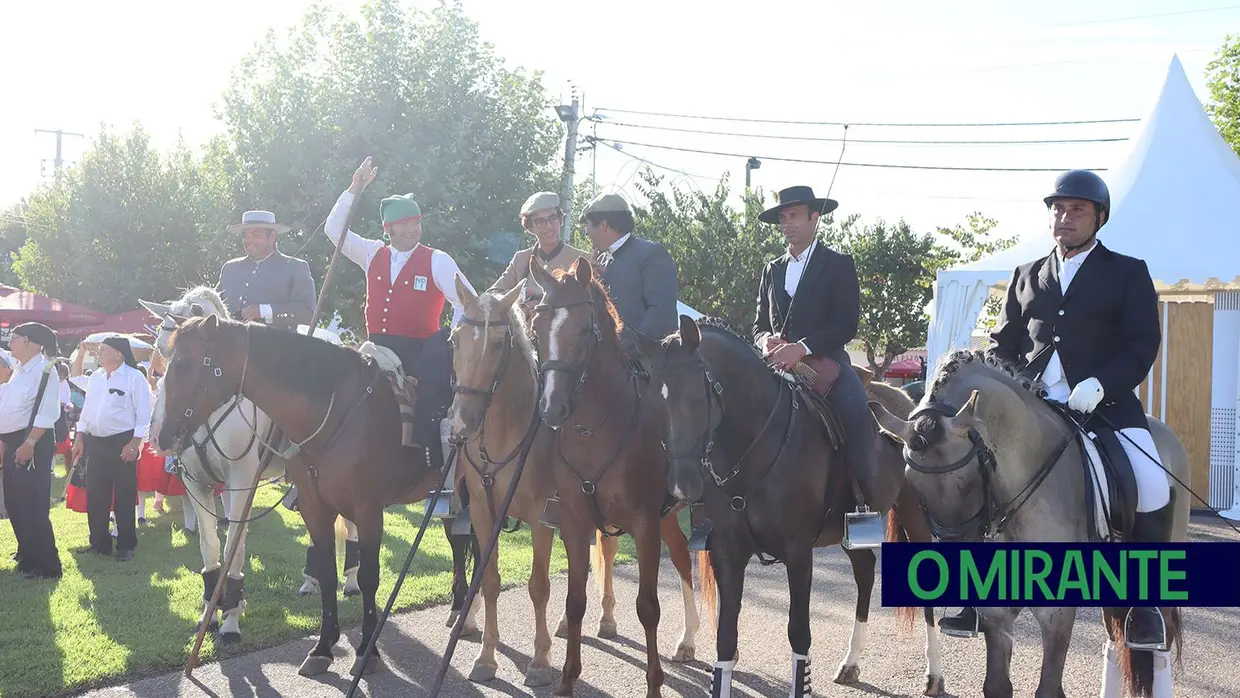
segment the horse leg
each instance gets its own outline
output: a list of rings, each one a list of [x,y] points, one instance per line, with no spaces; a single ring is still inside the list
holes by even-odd
[[[786,546],[784,555],[790,594],[788,625],[788,637],[792,651],[792,677],[789,698],[800,698],[813,694],[810,656],[811,636],[809,612],[813,565],[813,545],[793,545]],[[870,586],[873,578],[873,564],[871,561],[870,574]],[[865,594],[866,604],[868,613],[868,594]],[[864,638],[864,625],[862,620],[862,638]],[[860,599],[857,606],[860,610]]]
[[[377,671],[380,658],[378,647],[374,648],[366,665],[362,666],[362,659],[367,645],[375,634],[378,623],[376,595],[379,583],[380,566],[379,561],[383,529],[383,514],[381,508],[358,507],[358,523],[345,521],[348,534],[357,539],[355,544],[358,552],[358,562],[355,570],[357,577],[356,582],[363,600],[363,615],[361,635],[356,650],[357,655],[350,672],[354,677]],[[334,560],[330,560],[331,566],[334,571]]]
[[[695,658],[695,636],[701,624],[694,596],[692,576],[692,562],[688,547],[688,542],[675,515],[664,517],[660,522],[660,531],[663,542],[667,545],[672,562],[680,578],[684,607],[685,625],[676,651],[671,659],[675,662],[692,662]]]
[[[854,622],[847,654],[840,664],[834,682],[843,685],[855,685],[861,676],[860,661],[866,645],[868,616],[875,576],[876,558],[872,550],[866,549],[851,550],[843,548],[852,566],[857,593]]]
[[[534,655],[526,670],[524,684],[531,687],[548,685],[552,682],[550,659],[550,653],[552,642],[547,623],[547,609],[550,593],[549,564],[554,542],[554,531],[541,525],[536,524],[530,527],[533,547],[533,560],[528,587],[535,614],[535,627]]]
[[[244,599],[244,575],[243,571],[246,559],[246,550],[245,546],[247,533],[242,523],[234,522],[229,524],[227,543],[238,547],[228,571],[224,589],[218,605],[222,615],[219,637],[220,642],[236,642],[241,640],[239,621],[246,606]]]
[[[360,552],[358,527],[355,523],[341,517],[345,528],[344,572],[345,578],[343,593],[345,597],[349,597],[363,594],[359,581]]]
[[[485,626],[479,651],[468,678],[473,682],[488,682],[495,678],[498,666],[495,654],[499,639],[497,608],[497,602],[501,587],[501,581],[498,569],[498,544],[489,559],[475,563],[483,567],[483,576],[480,590],[485,601]],[[475,531],[492,531],[495,522],[492,513],[486,506],[470,507],[469,515]]]
[[[594,528],[582,525],[578,527],[560,527],[560,533],[568,560],[568,588],[565,604],[565,616],[567,620],[567,639],[566,656],[562,671],[561,683],[554,695],[559,696],[571,696],[577,679],[581,672],[581,631],[587,602],[586,589],[589,572],[589,537],[594,534]]]
[[[457,562],[458,556],[457,550],[460,543],[451,533],[452,520],[446,518],[441,520],[445,536],[453,552],[454,563],[452,589],[452,603],[449,617],[444,625],[449,628],[454,627],[458,617],[469,586],[466,570],[463,561],[459,566]]]
[[[703,576],[703,591],[707,597],[712,596],[715,579],[719,580],[718,606],[718,619],[716,631],[717,660],[713,668],[711,698],[731,698],[732,672],[736,665],[738,654],[738,629],[746,567],[752,554],[739,550],[734,540],[719,535],[718,531],[713,536],[708,554],[711,571]]]
[[[1010,665],[1013,648],[1012,626],[1019,609],[979,609],[986,645],[986,672],[983,684],[983,698],[1013,698],[1013,688],[1010,678]]]
[[[601,614],[598,627],[597,636],[604,639],[615,638],[618,634],[617,623],[614,613],[616,603],[614,591],[614,564],[618,549],[618,538],[610,537],[605,537],[599,534],[592,552],[594,572],[599,575],[598,579],[601,595]]]
[[[933,538],[928,521],[915,490],[906,483],[900,492],[895,503],[889,512],[888,541],[897,542],[901,539],[914,542],[932,542]],[[926,684],[923,695],[934,698],[945,694],[945,679],[942,668],[941,637],[935,626],[935,613],[933,607],[925,607],[923,611],[927,635],[925,650],[927,663]]]
[[[198,534],[203,562],[202,576],[204,585],[202,614],[199,623],[199,629],[205,623],[210,632],[219,629],[218,607],[209,619],[205,613],[219,578],[221,562],[221,546],[218,529],[214,526],[199,526]],[[185,486],[190,495],[186,499],[186,506],[191,507],[198,521],[214,521],[216,516],[211,487],[204,487],[190,478],[185,478]],[[201,502],[210,502],[210,509],[206,506]]]
[[[945,679],[942,667],[942,658],[940,634],[935,626],[935,617],[933,607],[924,607],[924,615],[927,637],[925,648],[927,662],[926,687],[923,692],[924,696],[935,698],[945,695]]]
[[[298,670],[302,676],[313,676],[326,672],[333,661],[333,648],[340,638],[336,590],[337,578],[334,556],[330,552],[334,550],[334,523],[337,513],[331,510],[315,496],[309,496],[309,492],[303,492],[299,502],[299,508],[311,537],[314,559],[310,561],[313,573],[319,582],[322,611],[320,630],[318,643],[308,654]]]
[[[661,611],[658,596],[658,581],[662,550],[657,513],[654,518],[640,519],[634,527],[633,537],[636,544],[639,570],[639,584],[636,607],[639,619],[644,627],[647,653],[647,698],[656,698],[660,696],[664,678],[658,644],[658,627]]]
[[[1039,684],[1035,694],[1035,698],[1066,698],[1062,686],[1064,669],[1076,613],[1076,608],[1056,608],[1044,607],[1030,609],[1041,627],[1043,650],[1043,658]]]

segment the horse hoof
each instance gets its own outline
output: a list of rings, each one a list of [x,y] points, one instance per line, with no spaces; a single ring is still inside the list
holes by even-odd
[[[524,681],[524,685],[528,687],[538,687],[550,685],[553,679],[551,667],[534,667],[532,666],[527,668]]]
[[[227,644],[240,642],[241,638],[241,633],[236,631],[229,632],[225,632],[219,633],[217,638],[220,643]]]
[[[452,611],[449,616],[447,621],[444,627],[450,628],[454,627],[459,616],[459,611]]]
[[[618,637],[617,623],[613,620],[608,621],[604,620],[599,623],[597,635],[599,638],[608,639]]]
[[[329,656],[308,655],[302,663],[298,673],[302,676],[317,676],[327,671],[332,664],[333,658]]]
[[[855,685],[859,680],[861,672],[859,665],[851,665],[843,666],[842,664],[834,680],[835,684],[846,685]]]
[[[695,659],[695,648],[692,646],[688,646],[681,644],[678,648],[675,654],[671,657],[671,661],[679,663],[684,663],[693,662]]]
[[[935,697],[942,696],[946,693],[945,688],[945,681],[943,676],[928,676],[927,679],[926,687],[923,693],[924,696]]]
[[[362,675],[367,675],[375,673],[379,667],[379,656],[373,652],[366,662],[363,672],[359,673],[359,669],[362,669],[361,664],[362,659],[360,656],[355,659],[350,671],[352,676],[356,677]]]
[[[475,663],[469,675],[468,680],[477,683],[484,683],[489,682],[495,679],[498,667],[491,665]]]

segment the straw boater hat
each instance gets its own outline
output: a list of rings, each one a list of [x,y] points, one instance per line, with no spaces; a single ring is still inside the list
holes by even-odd
[[[228,233],[239,233],[252,228],[267,229],[279,234],[291,230],[290,226],[277,223],[273,212],[258,210],[252,210],[243,213],[241,222],[228,227]]]

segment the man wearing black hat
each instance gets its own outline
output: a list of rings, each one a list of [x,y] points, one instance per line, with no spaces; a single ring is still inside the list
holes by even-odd
[[[136,547],[135,506],[137,495],[137,461],[151,421],[150,389],[145,377],[138,369],[128,337],[115,334],[104,339],[98,349],[99,369],[93,372],[88,380],[84,404],[77,426],[77,435],[73,448],[74,460],[88,455],[86,491],[90,545],[75,552],[108,555],[112,553],[112,540],[109,528],[109,512],[114,510],[117,530],[116,559],[122,562],[130,560]]]
[[[763,223],[778,224],[787,242],[787,253],[769,262],[762,271],[754,329],[755,343],[774,367],[791,372],[808,357],[825,358],[837,365],[830,371],[839,373],[825,398],[842,424],[846,460],[866,502],[874,466],[873,446],[878,430],[867,405],[867,396],[844,348],[857,334],[860,312],[859,284],[855,264],[851,256],[829,249],[815,238],[819,219],[839,206],[835,200],[816,197],[809,186],[795,186],[779,191],[779,204],[758,216]]]
[[[13,328],[10,348],[15,367],[0,392],[0,452],[5,502],[18,546],[18,571],[26,578],[60,578],[62,571],[49,514],[52,464],[55,449],[54,426],[60,415],[59,394],[59,378],[49,357],[56,352],[55,332],[40,323],[26,323]]]
[[[1096,239],[1099,230],[1110,218],[1110,197],[1107,185],[1095,172],[1075,169],[1058,176],[1052,192],[1045,197],[1054,249],[1046,256],[1016,268],[1008,284],[1005,304],[990,342],[989,353],[1032,376],[1040,376],[1048,397],[1087,417],[1086,427],[1105,422],[1093,418],[1100,414],[1119,430],[1118,439],[1132,466],[1137,483],[1138,499],[1133,538],[1138,541],[1169,542],[1173,516],[1170,488],[1151,435],[1145,411],[1134,391],[1151,371],[1161,343],[1158,297],[1145,261],[1113,252]],[[1146,649],[1166,646],[1165,632],[1157,608],[1134,608],[1127,640],[1130,647]],[[946,634],[973,635],[977,628],[977,613],[967,608],[961,615],[941,619],[940,626]]]

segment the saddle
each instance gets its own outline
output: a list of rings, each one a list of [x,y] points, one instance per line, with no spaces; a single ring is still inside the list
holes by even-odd
[[[402,363],[398,356],[390,349],[376,344],[368,340],[359,347],[358,352],[373,362],[388,378],[399,407],[402,423],[402,445],[413,448],[420,447],[415,440],[413,434],[414,411],[417,399],[417,378],[405,375]]]
[[[1091,511],[1091,538],[1099,542],[1128,540],[1131,536],[1136,517],[1137,485],[1131,462],[1120,441],[1120,436],[1104,424],[1091,425],[1092,430],[1086,435],[1079,432],[1065,412],[1063,416],[1076,435],[1077,444],[1081,452],[1089,505]]]
[[[827,401],[827,397],[839,377],[841,366],[830,357],[806,356],[792,370],[791,381],[803,402],[819,419],[826,431],[833,449],[838,450],[843,447],[843,428],[835,412]]]

